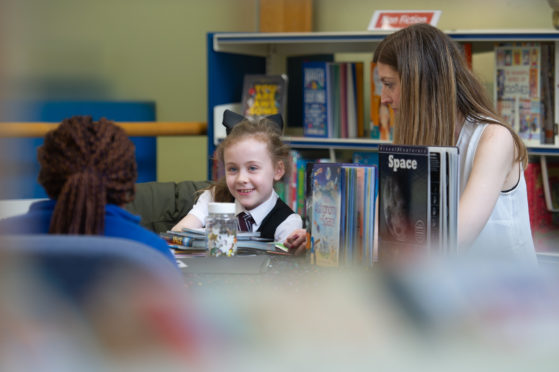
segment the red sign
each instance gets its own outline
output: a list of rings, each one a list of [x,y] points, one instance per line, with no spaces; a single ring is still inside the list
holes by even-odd
[[[412,24],[421,23],[427,23],[436,26],[441,13],[441,11],[400,11],[386,10],[384,11],[375,11],[369,25],[368,30],[394,30],[404,28]]]

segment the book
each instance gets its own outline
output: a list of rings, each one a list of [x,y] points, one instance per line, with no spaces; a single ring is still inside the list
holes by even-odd
[[[472,44],[471,42],[470,42],[462,42],[458,44],[461,48],[464,56],[464,58],[469,69],[472,70],[473,66]]]
[[[459,168],[458,147],[405,146],[382,144],[379,147],[379,246],[379,261],[392,261],[420,255],[451,253],[455,251],[457,244],[457,217],[459,190]]]
[[[355,62],[355,77],[356,99],[357,121],[357,137],[365,137],[364,111],[364,62]]]
[[[340,80],[339,81],[339,90],[340,112],[340,119],[339,134],[338,138],[348,138],[348,102],[347,98],[348,92],[347,72],[348,68],[348,62],[340,62],[339,65]]]
[[[311,170],[312,179],[311,238],[313,245],[311,249],[314,254],[314,262],[320,266],[339,266],[360,264],[371,265],[373,255],[374,211],[376,196],[376,183],[377,177],[376,166],[359,165],[340,163],[314,163]]]
[[[314,137],[349,138],[364,137],[364,121],[363,62],[318,62],[308,62],[303,65],[304,91],[304,135]]]
[[[340,235],[341,186],[340,166],[326,163],[324,164],[314,164],[312,170],[312,220],[311,235],[313,239],[313,249],[315,257],[315,264],[322,266],[338,266]]]
[[[494,92],[497,112],[508,122],[512,125],[515,130],[527,145],[538,145],[546,142],[546,137],[544,127],[544,119],[552,117],[553,104],[547,99],[553,96],[548,81],[542,85],[542,78],[545,74],[542,69],[542,43],[523,43],[525,44],[499,45],[495,47],[495,54],[496,58],[495,69],[496,82]],[[544,65],[546,70],[550,69],[552,65],[549,61],[549,51],[546,46],[544,53],[546,57]],[[553,131],[553,124],[551,119],[550,125]],[[553,135],[547,141],[551,142]]]
[[[557,95],[556,89],[559,89],[559,74],[556,73],[558,66],[556,66],[559,62],[556,57],[557,49],[555,43],[541,43],[541,86],[542,108],[542,126],[544,143],[549,144],[559,143],[559,139],[557,137],[558,133],[555,116],[559,115],[555,102]]]
[[[541,155],[540,159],[541,171],[542,182],[547,210],[551,212],[559,212],[559,189],[556,187],[551,186],[553,185],[557,185],[559,181],[559,163],[555,162],[548,161],[547,157]]]
[[[539,162],[529,162],[524,172],[526,183],[531,228],[533,233],[550,230],[552,225],[552,213],[547,209],[542,173],[541,163]]]
[[[280,114],[285,118],[285,110],[287,95],[287,75],[258,75],[248,74],[244,76],[242,98],[242,115],[248,119],[255,122],[264,117],[276,114]]]
[[[382,84],[379,77],[376,65],[377,64],[371,61],[370,70],[370,124],[369,129],[371,138],[381,140],[392,141],[393,137],[393,131],[395,120],[394,112],[391,107],[385,104],[381,103],[381,98]]]
[[[329,81],[328,67],[329,63],[320,61],[303,62],[303,127],[304,135],[310,137],[327,137],[331,136],[328,126],[328,112],[330,103],[328,100],[328,79]]]
[[[172,231],[168,231],[167,233],[181,236],[185,237],[198,238],[205,238],[207,234],[205,228],[183,228],[181,232]],[[237,240],[248,240],[258,238],[260,238],[260,232],[256,231],[238,231],[236,237],[237,235]]]
[[[357,164],[366,165],[374,165],[378,166],[378,158],[379,160],[378,152],[372,151],[354,151],[352,157],[352,162]]]
[[[340,63],[330,63],[328,66],[329,78],[328,95],[330,103],[328,106],[328,125],[330,137],[339,138],[341,137],[342,114],[341,101],[341,90]]]
[[[357,104],[356,99],[357,95],[356,88],[356,72],[355,63],[347,63],[346,76],[346,90],[347,124],[347,138],[357,138]]]
[[[167,241],[170,247],[181,252],[192,252],[207,251],[206,234],[202,233],[202,229],[188,229],[184,232],[168,231],[165,233],[160,233],[160,237]],[[248,233],[244,232],[237,232],[237,253],[271,252],[278,251],[286,252],[287,248],[281,243],[259,237],[259,232]]]
[[[303,63],[313,61],[333,61],[333,54],[315,54],[317,55],[289,56],[286,59],[286,69],[289,81],[288,88],[288,95],[289,103],[287,107],[287,123],[289,123],[289,127],[303,127]]]

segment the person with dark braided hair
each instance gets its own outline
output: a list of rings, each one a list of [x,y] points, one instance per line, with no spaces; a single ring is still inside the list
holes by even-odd
[[[75,116],[65,120],[54,130],[48,132],[45,137],[44,144],[38,148],[38,158],[40,169],[38,180],[51,199],[33,203],[27,214],[10,218],[0,222],[0,231],[7,233],[102,235],[126,238],[138,241],[153,247],[175,262],[174,258],[165,241],[154,233],[139,226],[140,218],[120,208],[134,199],[137,174],[134,145],[123,130],[113,123],[103,118],[95,123],[90,116]]]

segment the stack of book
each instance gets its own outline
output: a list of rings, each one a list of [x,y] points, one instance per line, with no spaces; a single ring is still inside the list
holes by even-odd
[[[375,260],[374,243],[375,208],[377,189],[377,167],[373,165],[345,164],[341,163],[315,163],[312,167],[312,207],[310,213],[311,217],[311,253],[316,264],[320,266],[347,266],[356,264],[360,265],[371,266]]]
[[[196,229],[184,228],[183,231],[168,231],[159,235],[166,240],[169,246],[174,252],[176,256],[205,256],[207,253],[206,232],[204,228]],[[237,253],[242,254],[271,253],[279,254],[286,253],[287,249],[280,243],[274,242],[268,239],[261,238],[259,232],[237,232]]]
[[[363,62],[327,62],[313,61],[303,63],[303,114],[304,120],[303,127],[305,136],[314,137],[349,138],[364,137],[364,66]]]
[[[453,147],[379,145],[379,229],[378,233],[379,245],[379,261],[387,261],[426,254],[453,254],[457,247],[457,219],[459,188],[459,169],[458,148]]]

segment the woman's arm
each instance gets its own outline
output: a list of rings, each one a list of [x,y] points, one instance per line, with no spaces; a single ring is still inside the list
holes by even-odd
[[[505,127],[495,124],[490,124],[485,128],[477,148],[473,163],[472,170],[464,191],[460,198],[458,216],[458,246],[466,246],[475,240],[487,222],[494,208],[501,191],[509,186],[513,187],[518,179],[519,163],[514,161],[515,153],[515,147],[512,135]]]

